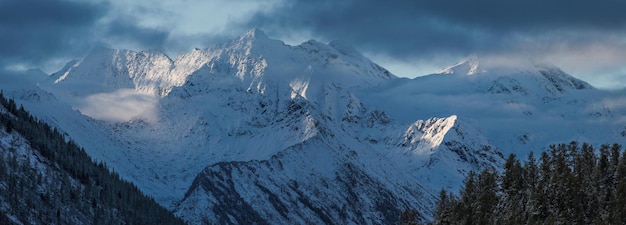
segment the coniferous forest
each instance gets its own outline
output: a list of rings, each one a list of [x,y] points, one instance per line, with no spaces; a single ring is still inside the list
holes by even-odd
[[[523,164],[515,155],[510,155],[506,161],[504,171],[500,173],[486,169],[479,173],[469,173],[459,196],[441,190],[440,201],[436,209],[434,224],[440,225],[449,224],[542,224],[626,224],[626,155],[618,144],[600,146],[599,150],[587,144],[580,145],[574,141],[569,144],[562,144],[550,146],[549,150],[543,153],[537,158],[531,153]],[[412,221],[405,221],[400,224],[417,224]]]
[[[109,171],[105,164],[93,162],[84,150],[71,141],[67,141],[59,131],[36,119],[21,107],[17,106],[13,100],[7,99],[0,93],[0,138],[11,138],[9,147],[0,144],[0,224],[185,224],[182,220],[176,217],[172,213],[156,203],[153,199],[146,196],[132,183],[121,180],[118,174]],[[28,143],[26,149],[20,142]],[[19,136],[26,140],[20,140]]]

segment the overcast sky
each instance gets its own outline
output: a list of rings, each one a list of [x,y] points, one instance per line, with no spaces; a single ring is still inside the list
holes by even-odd
[[[49,73],[59,69],[65,62],[82,56],[91,48],[98,45],[137,50],[153,48],[162,49],[172,57],[196,47],[211,47],[225,40],[237,36],[254,27],[264,30],[271,37],[294,45],[312,38],[325,42],[336,39],[349,42],[366,55],[399,76],[412,77],[429,73],[458,61],[471,54],[492,58],[530,59],[549,62],[559,66],[567,72],[602,88],[626,88],[626,12],[626,1],[618,0],[471,0],[407,0],[391,1],[369,0],[311,0],[146,0],[142,1],[114,0],[0,0],[0,68],[7,70],[20,70],[37,66]]]

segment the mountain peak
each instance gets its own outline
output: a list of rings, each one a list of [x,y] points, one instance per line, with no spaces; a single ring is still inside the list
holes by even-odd
[[[479,66],[480,64],[477,56],[475,55],[470,55],[468,57],[456,64],[443,69],[436,72],[436,74],[447,74],[468,75],[474,75],[481,72],[480,70],[479,72]]]
[[[537,70],[545,79],[549,81],[548,83],[551,84],[551,90],[555,90],[559,92],[563,92],[567,90],[595,89],[593,86],[586,82],[570,75],[563,71],[558,67],[554,65],[546,63],[534,63],[534,65]]]
[[[265,34],[265,32],[257,28],[253,28],[245,33],[241,36],[239,37],[239,41],[250,41],[263,40],[267,40],[271,39]]]
[[[278,40],[272,39],[265,34],[265,32],[257,28],[253,28],[247,32],[237,38],[232,39],[230,42],[226,42],[222,47],[227,49],[236,50],[234,49],[242,50],[248,54],[252,52],[257,52],[262,49],[269,48],[275,48],[284,44],[283,42]]]

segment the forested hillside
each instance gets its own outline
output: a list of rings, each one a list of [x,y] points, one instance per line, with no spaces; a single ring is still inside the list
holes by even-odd
[[[470,173],[459,196],[441,191],[440,201],[436,210],[434,224],[626,224],[626,155],[618,144],[600,146],[599,150],[587,144],[580,145],[574,142],[568,144],[552,145],[549,150],[541,154],[538,160],[531,154],[524,164],[513,155],[509,156],[502,174],[495,171],[484,170],[478,174]]]
[[[0,93],[0,224],[184,224],[184,222],[143,194],[131,183],[121,180],[117,174],[109,171],[104,163],[94,163],[85,151],[71,141],[66,141],[61,133],[33,117],[22,106],[18,107],[13,100],[8,100]]]

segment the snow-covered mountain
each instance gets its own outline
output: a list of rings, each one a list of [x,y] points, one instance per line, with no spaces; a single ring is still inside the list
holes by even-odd
[[[623,95],[605,92],[567,74],[554,66],[529,62],[513,66],[490,64],[475,56],[434,74],[413,79],[399,78],[365,57],[348,44],[338,41],[326,44],[311,40],[294,47],[269,38],[261,30],[253,29],[240,37],[213,48],[192,50],[173,59],[155,50],[139,52],[98,48],[47,78],[2,88],[37,115],[68,134],[94,158],[105,162],[121,175],[185,219],[195,224],[212,223],[248,224],[253,223],[288,224],[312,223],[365,224],[394,223],[402,209],[418,209],[425,218],[429,218],[439,189],[458,190],[467,171],[501,167],[503,154],[514,153],[524,155],[530,150],[539,151],[549,144],[577,140],[598,143],[624,141],[625,125],[623,104],[617,104]]]
[[[514,64],[498,64],[482,63],[478,57],[474,56],[434,74],[412,79],[398,79],[358,93],[364,103],[379,108],[384,108],[389,116],[400,121],[408,122],[417,117],[425,118],[445,116],[453,113],[484,135],[505,154],[514,153],[524,156],[530,150],[538,151],[545,148],[550,144],[577,141],[599,144],[605,143],[624,142],[624,114],[623,93],[598,90],[587,83],[571,76],[555,66],[528,61]]]

